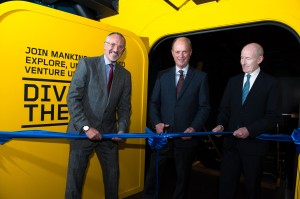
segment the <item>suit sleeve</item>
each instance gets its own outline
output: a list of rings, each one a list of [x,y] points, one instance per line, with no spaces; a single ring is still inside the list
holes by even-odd
[[[83,100],[85,91],[87,76],[87,69],[85,61],[81,59],[78,64],[75,72],[72,78],[72,79],[67,97],[67,101],[69,113],[73,124],[74,124],[76,130],[79,131],[81,130],[82,126],[86,125],[90,125],[89,121],[85,115],[83,104]]]

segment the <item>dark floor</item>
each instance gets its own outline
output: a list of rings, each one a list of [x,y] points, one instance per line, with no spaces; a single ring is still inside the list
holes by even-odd
[[[197,162],[193,167],[188,199],[218,199],[218,187],[219,169],[214,169],[208,168],[202,165],[201,162]],[[262,183],[262,194],[261,199],[294,199],[294,190],[287,187],[285,180],[277,178],[277,179],[267,174],[266,173],[264,179]],[[174,174],[174,168],[167,170],[166,176],[164,180],[163,187],[160,188],[160,192],[159,199],[171,199],[172,195],[175,185],[174,186],[175,181]],[[243,181],[241,178],[240,189],[238,195],[238,199],[242,199],[245,198],[243,188]],[[127,199],[142,199],[142,192],[137,194],[126,198]]]

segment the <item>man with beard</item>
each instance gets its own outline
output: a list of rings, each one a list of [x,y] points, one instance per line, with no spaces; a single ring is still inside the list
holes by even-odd
[[[67,131],[72,132],[85,133],[88,139],[70,140],[70,151],[65,199],[81,199],[82,195],[82,189],[86,170],[91,153],[95,150],[101,165],[106,199],[118,199],[118,193],[119,164],[118,149],[118,143],[121,139],[117,138],[102,140],[102,133],[124,133],[128,128],[131,110],[131,104],[130,100],[131,92],[131,74],[123,67],[116,62],[122,55],[125,50],[126,41],[123,35],[117,32],[113,32],[107,36],[104,46],[104,55],[96,57],[82,58],[79,62],[76,70],[72,79],[67,99],[70,116],[70,120]]]

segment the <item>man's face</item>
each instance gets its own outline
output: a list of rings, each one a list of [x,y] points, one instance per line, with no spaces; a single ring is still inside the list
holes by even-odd
[[[249,45],[247,46],[246,46],[242,49],[241,54],[240,62],[242,67],[243,72],[246,73],[251,73],[257,69],[258,67],[259,69],[259,64],[262,62],[263,58],[264,57],[257,54],[257,50],[254,46],[250,45]]]
[[[109,37],[109,40],[104,43],[104,53],[107,59],[112,62],[116,62],[122,55],[125,50],[125,42],[123,39],[123,38],[116,34],[114,34]]]
[[[176,64],[179,68],[183,68],[187,66],[189,62],[192,52],[192,51],[189,45],[186,41],[182,39],[179,39],[174,43],[172,51],[172,55]]]

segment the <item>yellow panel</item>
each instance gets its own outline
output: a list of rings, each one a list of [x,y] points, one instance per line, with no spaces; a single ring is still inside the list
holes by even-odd
[[[172,4],[177,7],[175,8],[177,9],[181,7],[186,4],[189,0],[169,0],[170,4]]]
[[[119,10],[119,14],[105,19],[101,19],[101,22],[114,25],[131,31],[142,37],[148,37],[150,48],[156,42],[164,37],[172,35],[185,33],[239,25],[256,22],[267,21],[272,21],[279,22],[291,27],[298,32],[300,32],[300,0],[242,0],[224,0],[212,1],[202,0],[207,3],[197,4],[190,0],[178,10],[174,9],[163,0],[120,0]],[[169,2],[182,2],[179,0],[172,0]]]
[[[71,14],[31,3],[19,1],[12,1],[0,4],[0,56],[1,60],[0,85],[1,96],[0,101],[0,131],[30,130],[35,129],[65,132],[69,117],[66,105],[66,97],[71,78],[80,57],[89,56],[96,56],[102,54],[104,49],[103,44],[105,38],[110,32],[117,31],[123,33],[127,41],[127,49],[120,61],[125,65],[132,75],[132,110],[131,123],[129,131],[134,133],[145,132],[146,114],[148,59],[147,51],[141,39],[131,32]],[[69,146],[67,140],[44,139],[15,139],[5,144],[0,146],[0,198],[60,199],[64,198]],[[126,143],[121,145],[120,154],[120,182],[119,197],[123,198],[143,190],[144,168],[144,157],[145,139],[127,139]],[[103,198],[102,174],[97,157],[93,155],[87,174],[86,183],[84,187],[84,199]]]
[[[294,199],[300,199],[300,156],[298,152],[298,160],[297,171],[295,190],[295,194]],[[299,145],[298,148],[299,150]]]

